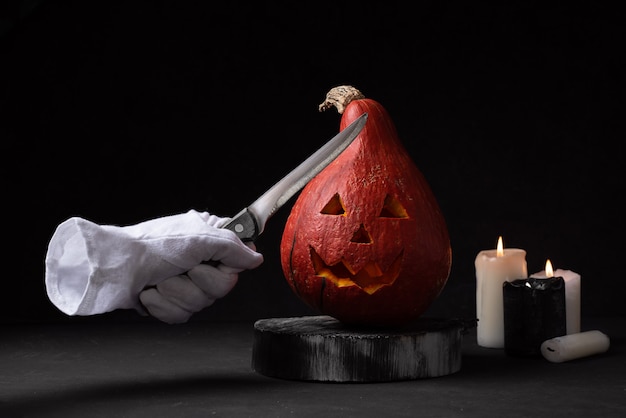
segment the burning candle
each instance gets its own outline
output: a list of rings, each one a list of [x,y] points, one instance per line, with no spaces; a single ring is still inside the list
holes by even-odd
[[[484,250],[479,252],[475,260],[476,278],[477,287],[476,291],[477,341],[480,346],[491,348],[504,348],[503,284],[509,281],[527,277],[526,251],[522,249],[512,248],[505,249],[500,235],[495,250]]]
[[[569,334],[580,333],[581,312],[580,303],[581,276],[573,271],[560,269],[554,270],[548,258],[544,271],[538,272],[530,276],[532,278],[562,277],[565,283],[566,315],[567,328],[566,333]]]
[[[541,345],[541,352],[544,357],[551,362],[558,363],[567,361],[605,352],[609,349],[610,341],[607,335],[597,330],[589,331],[561,336],[544,341]]]

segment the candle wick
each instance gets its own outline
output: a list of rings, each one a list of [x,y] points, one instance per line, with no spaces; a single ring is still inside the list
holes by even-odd
[[[551,352],[555,352],[555,350],[550,347],[546,347],[547,350]]]

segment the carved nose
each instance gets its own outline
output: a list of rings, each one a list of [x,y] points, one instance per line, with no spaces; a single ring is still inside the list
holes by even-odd
[[[370,235],[364,227],[362,223],[359,228],[353,235],[351,239],[351,242],[364,244],[370,244],[372,243],[372,239]]]

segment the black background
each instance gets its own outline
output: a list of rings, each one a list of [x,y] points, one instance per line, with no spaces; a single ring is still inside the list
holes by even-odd
[[[0,293],[0,320],[11,321],[68,320],[46,299],[43,276],[46,245],[57,224],[72,216],[81,216],[98,223],[124,225],[195,209],[232,217],[337,132],[340,117],[335,111],[317,112],[329,88],[351,83],[387,108],[410,155],[429,181],[448,223],[453,252],[452,270],[447,286],[428,312],[433,315],[474,317],[475,289],[474,259],[480,250],[494,248],[500,234],[506,246],[526,249],[529,274],[543,269],[547,257],[558,268],[574,270],[582,275],[582,316],[626,314],[623,248],[623,18],[599,2],[426,2],[152,1],[11,1],[4,3],[0,38],[3,170],[4,271]],[[292,200],[271,219],[256,246],[266,259],[260,268],[240,274],[240,283],[230,294],[191,319],[252,319],[311,313],[288,288],[280,267],[278,246]],[[80,320],[139,317],[133,312],[117,312]]]

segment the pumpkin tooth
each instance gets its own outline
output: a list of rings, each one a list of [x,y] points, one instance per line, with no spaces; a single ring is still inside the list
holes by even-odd
[[[402,251],[397,257],[385,273],[376,262],[370,261],[364,267],[358,271],[354,271],[353,267],[343,259],[336,263],[331,265],[325,263],[320,255],[311,247],[310,250],[312,262],[316,275],[326,278],[338,287],[343,287],[356,285],[367,293],[372,294],[384,287],[393,284],[399,275],[402,258]]]

